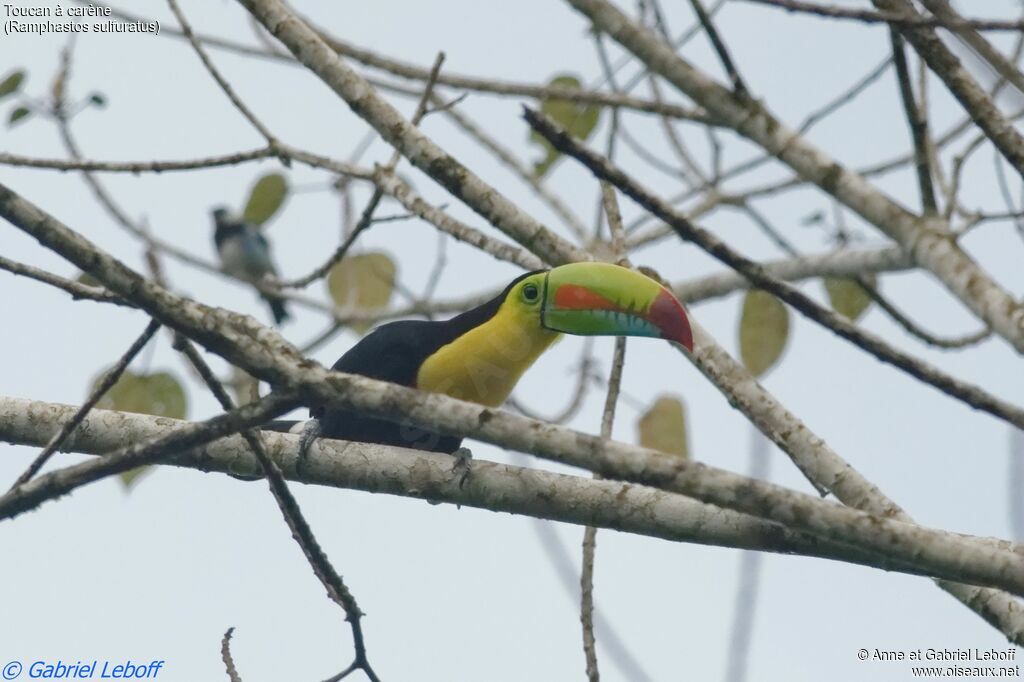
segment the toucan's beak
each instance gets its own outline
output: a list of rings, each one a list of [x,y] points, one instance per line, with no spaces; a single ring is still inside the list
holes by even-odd
[[[541,324],[551,330],[577,335],[645,336],[667,339],[681,344],[692,351],[693,346],[691,326],[684,308],[671,292],[654,280],[630,269],[607,263],[586,262],[563,265],[550,270],[546,275],[544,297],[541,313]]]

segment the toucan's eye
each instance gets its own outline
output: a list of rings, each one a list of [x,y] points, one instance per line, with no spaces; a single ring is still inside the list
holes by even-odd
[[[537,301],[539,297],[539,290],[536,284],[528,283],[522,288],[522,294],[523,300],[529,303],[533,303]]]

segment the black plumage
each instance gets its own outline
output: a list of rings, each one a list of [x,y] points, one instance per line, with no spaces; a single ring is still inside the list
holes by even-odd
[[[469,331],[482,325],[495,315],[509,292],[519,281],[533,273],[526,273],[513,281],[495,298],[471,310],[444,321],[427,321],[411,320],[391,322],[379,327],[358,342],[331,367],[335,370],[360,375],[405,386],[416,387],[417,374],[424,361],[439,349]],[[336,439],[383,444],[436,452],[453,453],[461,446],[462,439],[445,435],[407,423],[397,423],[359,414],[350,410],[313,406],[310,411],[311,417],[320,420],[321,436]]]

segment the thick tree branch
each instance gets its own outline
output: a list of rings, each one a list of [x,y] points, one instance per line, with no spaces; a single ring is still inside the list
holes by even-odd
[[[262,431],[266,451],[288,479],[318,485],[392,495],[608,529],[667,540],[824,558],[919,575],[913,567],[901,565],[883,556],[861,551],[848,545],[785,529],[776,524],[650,487],[475,460],[463,486],[452,472],[452,456],[369,444],[319,439],[299,471],[297,460],[299,435]],[[147,441],[174,431],[187,423],[153,416],[92,409],[65,449],[100,456],[117,449],[125,441]],[[59,423],[77,411],[75,406],[0,396],[0,440],[26,445],[43,445],[56,431]],[[261,467],[247,442],[238,434],[178,452],[162,460],[164,464],[243,477],[260,476]],[[1013,547],[1008,542],[994,546]]]

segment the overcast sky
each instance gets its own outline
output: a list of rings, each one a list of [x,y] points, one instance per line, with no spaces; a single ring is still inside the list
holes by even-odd
[[[126,495],[117,480],[102,481],[0,526],[0,661],[167,660],[158,680],[223,679],[219,638],[235,625],[234,656],[244,681],[322,679],[350,662],[350,631],[291,538],[264,483],[245,483],[220,475],[168,468],[155,472]],[[531,519],[351,491],[295,485],[294,490],[319,539],[367,614],[364,625],[372,663],[384,680],[547,680],[583,678],[577,599],[564,589]],[[786,357],[763,383],[836,450],[925,526],[1008,538],[1007,427],[895,372],[813,324],[795,318]],[[1006,648],[1002,635],[925,579],[812,559],[766,556],[754,631],[750,680],[910,680],[909,665],[857,661],[858,648]],[[219,91],[187,44],[168,35],[88,35],[78,41],[69,92],[76,98],[100,90],[109,106],[77,116],[72,124],[87,157],[118,160],[180,159],[256,148],[263,141]],[[358,45],[427,67],[442,49],[447,72],[539,83],[568,71],[591,83],[601,74],[585,20],[560,2],[307,2],[293,3],[334,33]],[[716,680],[724,676],[740,555],[737,551],[599,532],[595,593],[598,607],[652,680]],[[0,395],[80,404],[93,378],[123,352],[147,323],[142,313],[78,301],[46,286],[0,272]],[[790,125],[849,86],[882,58],[889,42],[885,30],[798,17],[741,2],[728,2],[717,20],[750,89]],[[738,471],[746,470],[751,426],[667,343],[631,339],[614,436],[632,443],[639,411],[665,391],[685,398],[692,452],[701,461]],[[300,68],[213,50],[213,59],[260,118],[288,144],[346,159],[367,129],[319,79]],[[267,161],[219,170],[101,178],[120,203],[162,238],[212,261],[210,208],[221,203],[240,209],[253,179],[280,166]],[[308,273],[339,241],[338,202],[326,175],[297,165],[287,172],[292,185],[310,189],[292,196],[267,233],[285,277]],[[811,140],[851,167],[887,158],[909,145],[893,78],[889,73],[840,114],[813,131]],[[75,174],[0,167],[1,180],[127,263],[142,269],[141,247],[109,219]],[[929,351],[872,308],[862,323],[908,350],[1017,404],[1024,403],[1021,358],[997,338],[963,354]],[[881,287],[924,326],[948,335],[974,331],[979,324],[929,275],[883,276]],[[421,292],[433,266],[438,236],[423,222],[397,222],[375,226],[360,243],[393,254],[404,285]],[[439,115],[425,121],[424,131],[533,214],[553,226],[555,217],[518,181]],[[520,384],[515,396],[535,409],[552,414],[568,400],[581,341],[570,337],[541,359]],[[17,66],[28,69],[27,94],[46,96],[64,40],[57,35],[0,37],[0,76]],[[517,275],[515,268],[452,242],[438,298],[490,291]],[[964,245],[1010,292],[1024,296],[1024,243],[1004,224],[981,230]],[[826,232],[801,221],[832,206],[818,191],[802,189],[757,204],[803,250],[829,249]],[[252,290],[167,260],[167,276],[178,292],[268,319]],[[461,107],[525,158],[536,158],[516,100],[472,94]],[[255,43],[248,14],[230,0],[182,0],[182,8],[198,30]],[[0,150],[39,157],[65,156],[53,123],[37,116],[0,133]],[[720,268],[691,249],[665,241],[634,258],[679,282]],[[188,382],[189,419],[214,415],[216,404],[186,373],[165,335],[133,368],[171,371]],[[8,224],[0,224],[0,254],[71,277],[77,271]],[[724,211],[705,221],[747,254],[767,259],[781,254],[739,213]],[[734,353],[740,296],[693,307],[693,316]],[[590,176],[562,162],[550,183],[590,222],[598,193]],[[997,206],[989,149],[971,169],[967,204]],[[418,172],[402,167],[417,189],[471,224],[498,234]],[[0,487],[22,472],[37,449],[0,444]],[[323,330],[323,316],[299,308],[285,336],[300,345]],[[917,209],[914,176],[898,172],[878,182],[899,201]],[[806,492],[811,489],[784,455],[772,449],[772,480]],[[571,426],[597,433],[604,393],[595,390]],[[622,157],[666,196],[678,191],[678,182],[643,165],[625,149]],[[932,89],[938,131],[960,118],[957,107],[938,85]],[[721,74],[705,40],[695,39],[682,54],[717,76]],[[550,525],[578,565],[581,527]],[[687,2],[663,2],[673,34],[690,24]],[[165,3],[149,0],[123,6],[175,26]],[[329,365],[357,339],[345,333],[314,354]],[[754,148],[725,133],[727,166],[755,154]],[[636,136],[661,146],[654,120],[631,114]],[[878,232],[847,215],[863,246],[886,244]],[[598,650],[605,680],[628,679],[603,650],[599,632]],[[507,461],[507,455],[488,445],[469,443],[477,458]],[[707,158],[703,131],[683,126],[700,159]],[[770,165],[735,188],[788,174]],[[1011,17],[1015,2],[989,0],[983,9]],[[363,162],[386,162],[389,150],[378,141]],[[606,373],[613,342],[598,339],[600,366]],[[822,300],[819,281],[802,288]],[[82,459],[60,454],[53,467]],[[407,115],[416,102],[394,99]],[[627,221],[640,210],[624,202]]]

